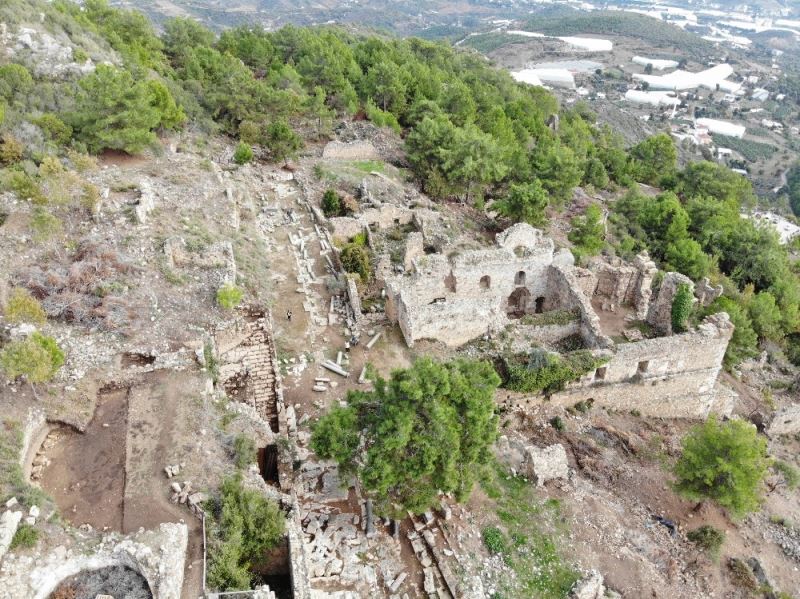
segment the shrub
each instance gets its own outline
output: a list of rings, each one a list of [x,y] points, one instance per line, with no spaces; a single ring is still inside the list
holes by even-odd
[[[30,221],[30,225],[33,232],[34,241],[41,242],[47,241],[62,230],[62,223],[60,219],[54,215],[50,213],[42,206],[38,206],[33,209]]]
[[[9,133],[5,133],[2,137],[2,141],[0,141],[0,163],[7,165],[13,164],[18,162],[22,159],[24,152],[24,147],[22,143]]]
[[[740,420],[731,420],[721,424],[714,416],[704,423],[693,427],[682,441],[682,453],[673,470],[678,478],[674,488],[681,494],[693,500],[711,499],[724,508],[729,509],[734,516],[741,516],[758,508],[761,500],[760,488],[770,462],[766,454],[766,442],[751,424]]]
[[[25,172],[14,170],[6,174],[3,180],[3,188],[7,189],[15,193],[20,200],[28,200],[35,204],[45,204],[47,199],[37,181]]]
[[[233,155],[233,159],[237,164],[242,165],[251,162],[254,156],[253,151],[250,145],[244,142],[239,142]]]
[[[797,488],[800,483],[800,471],[789,463],[778,459],[773,465],[774,470],[783,476],[787,487],[791,490]]]
[[[504,534],[499,528],[492,526],[488,526],[483,529],[482,536],[484,544],[492,554],[503,554],[507,552],[507,542]]]
[[[38,118],[33,121],[44,133],[47,138],[59,146],[63,146],[69,142],[72,136],[72,128],[55,115],[51,113],[47,113]]]
[[[562,418],[560,416],[556,416],[551,418],[549,422],[554,429],[559,432],[563,432],[566,428]]]
[[[260,560],[267,551],[277,545],[285,531],[285,519],[277,504],[263,496],[259,491],[243,488],[241,474],[225,479],[221,486],[219,499],[212,507],[214,538],[209,551],[209,567],[208,582],[211,587],[220,590],[246,590],[250,588],[251,578],[249,564]]]
[[[87,154],[70,149],[67,152],[67,157],[77,172],[81,173],[97,168],[97,159]]]
[[[39,537],[39,531],[32,526],[26,523],[22,523],[18,528],[12,539],[10,546],[11,551],[17,548],[29,549],[32,548],[37,544]]]
[[[243,297],[243,290],[229,283],[217,290],[216,298],[218,305],[224,309],[231,310],[237,307],[240,303]]]
[[[690,541],[709,554],[713,559],[717,559],[725,539],[725,533],[709,525],[705,525],[688,532],[687,537]]]
[[[4,313],[5,319],[12,323],[20,323],[25,322],[40,325],[46,321],[46,314],[39,303],[26,289],[20,288],[16,288],[11,291],[10,296],[5,308]]]
[[[341,215],[342,208],[341,199],[334,189],[327,189],[324,193],[321,203],[321,207],[324,214],[328,218]]]
[[[54,339],[36,332],[27,339],[12,342],[7,345],[0,354],[0,365],[10,379],[14,379],[20,376],[25,376],[29,383],[40,383],[51,379],[63,364],[64,360],[64,355]]]
[[[237,468],[241,470],[246,468],[257,461],[257,453],[255,443],[252,438],[244,434],[240,434],[235,437],[234,442],[235,463]]]
[[[691,289],[688,284],[680,284],[674,297],[671,308],[671,321],[673,332],[678,333],[686,332],[688,320],[691,314],[693,299]]]
[[[356,243],[349,243],[341,250],[340,259],[345,272],[356,273],[360,275],[362,281],[366,282],[370,279],[371,273],[371,268],[369,252],[366,248]]]
[[[570,382],[578,379],[585,374],[602,365],[605,361],[594,358],[590,351],[580,350],[563,356],[559,356],[537,348],[531,351],[524,362],[519,356],[506,359],[509,379],[505,386],[513,391],[528,392],[535,392],[542,391],[549,393],[560,391]]]
[[[732,581],[735,586],[741,588],[751,591],[756,591],[759,585],[750,567],[744,561],[737,558],[730,558],[728,565]]]

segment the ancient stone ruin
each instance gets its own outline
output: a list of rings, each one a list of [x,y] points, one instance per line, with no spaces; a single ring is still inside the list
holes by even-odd
[[[516,340],[513,347],[524,352],[534,344],[553,346],[565,338],[577,336],[585,347],[607,362],[552,399],[567,406],[590,398],[601,405],[662,417],[704,417],[711,413],[729,414],[732,405],[730,394],[717,388],[717,379],[733,328],[726,313],[711,315],[695,329],[682,334],[672,334],[671,307],[679,286],[685,284],[694,290],[693,282],[679,273],[665,273],[654,293],[653,284],[658,270],[646,254],[639,255],[632,263],[594,259],[587,268],[575,267],[573,255],[566,249],[556,250],[553,240],[528,224],[516,224],[497,236],[495,247],[462,251],[443,249],[441,253],[420,254],[410,259],[410,271],[386,278],[386,315],[399,326],[409,346],[428,338],[456,347],[482,336],[488,339],[506,329]],[[704,280],[697,299],[705,306],[719,293]],[[547,313],[570,312],[574,318],[547,319]],[[653,336],[645,339],[640,328],[648,327]]]

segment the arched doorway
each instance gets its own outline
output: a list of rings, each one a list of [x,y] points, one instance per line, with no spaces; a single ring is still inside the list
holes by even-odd
[[[526,314],[529,300],[531,295],[528,289],[523,287],[521,287],[514,290],[509,297],[506,311],[509,318],[520,318]]]

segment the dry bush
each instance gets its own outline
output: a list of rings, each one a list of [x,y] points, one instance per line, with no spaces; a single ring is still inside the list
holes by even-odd
[[[15,276],[16,283],[26,288],[41,302],[43,308],[49,317],[105,330],[119,331],[132,324],[140,311],[119,294],[122,288],[120,278],[137,269],[122,258],[117,251],[104,245],[86,241],[81,243],[67,264],[49,264],[47,269],[37,266],[24,269]]]
[[[76,599],[77,595],[77,592],[74,586],[69,584],[59,586],[50,596],[50,599]]]

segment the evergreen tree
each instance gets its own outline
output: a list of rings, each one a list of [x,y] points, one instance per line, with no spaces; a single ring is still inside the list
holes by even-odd
[[[741,516],[758,508],[761,500],[760,487],[770,463],[767,453],[766,440],[759,435],[752,424],[736,419],[721,423],[713,416],[704,423],[693,427],[682,441],[682,454],[673,470],[677,478],[676,491],[693,500],[711,499],[724,508],[729,509],[734,516]]]
[[[374,391],[349,391],[346,407],[335,407],[314,426],[311,446],[321,458],[337,460],[342,471],[356,476],[365,492],[376,501],[377,513],[398,518],[407,510],[418,514],[433,506],[440,492],[453,492],[460,501],[468,498],[480,465],[487,463],[497,432],[497,417],[494,413],[494,392],[500,380],[490,363],[459,360],[444,364],[422,357],[410,369],[393,371],[390,380],[376,379]]]
[[[546,221],[545,211],[549,200],[547,193],[537,179],[528,184],[513,184],[504,198],[495,202],[494,207],[498,213],[516,222],[525,222],[534,226],[543,226]]]

